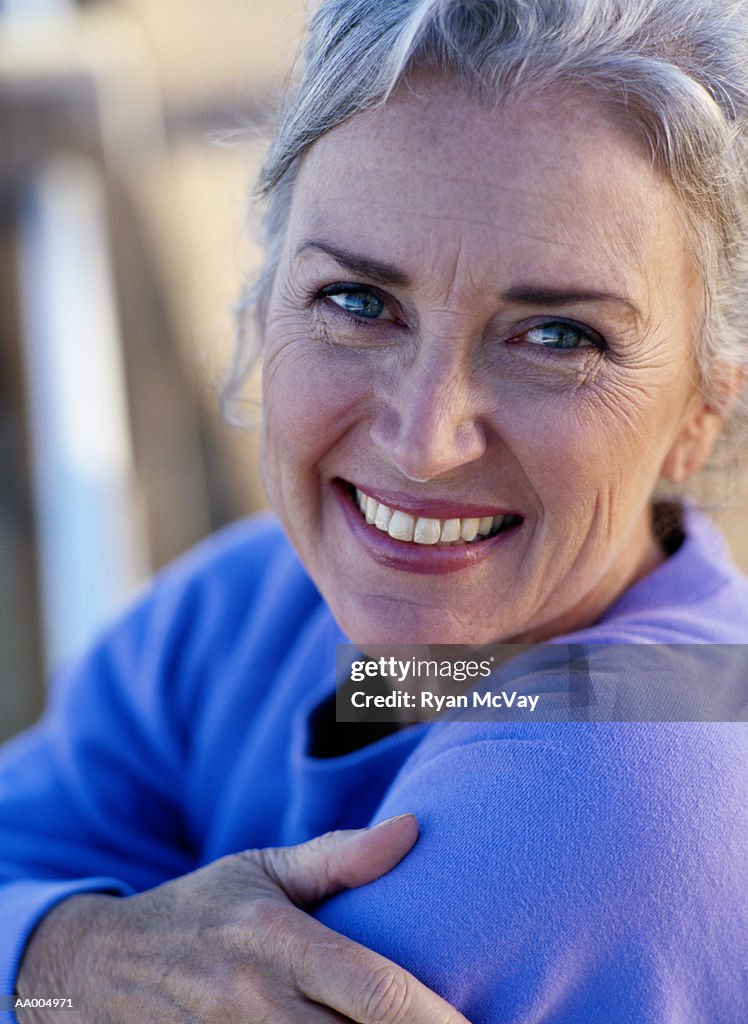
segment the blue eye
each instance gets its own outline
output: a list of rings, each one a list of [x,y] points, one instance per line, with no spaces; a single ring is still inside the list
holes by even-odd
[[[337,287],[337,290],[323,290],[323,294],[338,307],[353,316],[371,320],[386,319],[392,318],[382,316],[386,311],[385,301],[374,293],[365,289],[345,289]]]
[[[603,350],[606,346],[601,337],[571,323],[560,321],[542,324],[528,329],[521,334],[520,338],[532,344],[553,349],[574,349],[595,347]]]

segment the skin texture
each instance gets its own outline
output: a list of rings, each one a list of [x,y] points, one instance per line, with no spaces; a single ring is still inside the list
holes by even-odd
[[[357,643],[475,643],[541,640],[590,624],[634,581],[654,568],[662,557],[650,527],[650,498],[658,479],[683,480],[705,461],[721,422],[700,396],[691,348],[703,307],[703,288],[685,241],[677,200],[668,183],[653,169],[638,137],[587,93],[526,98],[492,111],[455,86],[422,78],[401,88],[384,107],[356,116],[317,142],[300,167],[285,244],[268,309],[265,337],[263,458],[265,485],[291,539],[344,630]],[[522,514],[523,525],[487,556],[462,570],[439,575],[400,570],[371,557],[343,513],[337,481],[353,482],[370,495],[397,493],[428,511],[430,502],[468,503]],[[582,339],[578,349],[542,348],[527,330],[560,319],[574,322],[606,340],[606,352]],[[319,293],[336,282],[368,287],[382,307],[373,319],[345,311],[349,298]],[[396,267],[407,281],[388,282],[345,265],[310,241]],[[606,293],[619,299],[521,301],[507,293],[522,287]]]
[[[197,1024],[341,1024],[345,1021],[379,1024],[467,1024],[465,1018],[396,964],[317,923],[303,909],[342,889],[362,885],[389,871],[410,850],[418,835],[415,816],[402,814],[371,829],[334,832],[295,847],[247,851],[221,859],[198,871],[128,899],[96,894],[72,897],[57,906],[42,922],[29,945],[19,976],[18,994],[31,997],[54,992],[74,993],[79,1010],[64,1012],[69,1024]],[[20,1024],[58,1022],[59,1011],[19,1010]]]

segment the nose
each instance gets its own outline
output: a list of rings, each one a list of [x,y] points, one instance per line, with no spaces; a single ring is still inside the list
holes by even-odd
[[[371,439],[406,478],[418,482],[425,482],[448,474],[480,458],[486,450],[486,433],[479,414],[479,388],[466,367],[456,358],[451,358],[442,351],[426,356],[422,353],[391,381],[388,393],[382,396],[370,432]]]

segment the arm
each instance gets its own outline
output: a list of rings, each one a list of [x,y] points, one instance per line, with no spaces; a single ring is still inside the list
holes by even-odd
[[[337,833],[299,847],[252,851],[229,856],[197,871],[179,872],[179,858],[186,854],[164,840],[163,852],[140,863],[135,856],[130,873],[143,889],[124,899],[102,891],[126,893],[136,889],[126,881],[101,877],[56,881],[82,864],[126,868],[131,816],[137,821],[136,798],[147,815],[155,792],[131,793],[121,822],[110,812],[111,827],[105,842],[105,757],[97,761],[98,773],[86,772],[79,785],[63,787],[64,772],[53,770],[56,730],[48,719],[43,730],[15,745],[6,759],[5,779],[16,783],[5,805],[5,836],[17,862],[4,866],[8,881],[0,890],[4,921],[11,923],[0,939],[8,951],[5,993],[28,997],[73,996],[78,1003],[80,1024],[153,1020],[179,1024],[199,1018],[217,1024],[233,1021],[336,1022],[343,1018],[374,1024],[463,1024],[464,1019],[403,969],[317,923],[303,909],[345,885],[362,885],[386,871],[410,849],[418,832],[412,815],[361,833]],[[20,1024],[57,1021],[57,1011],[18,1010]],[[142,884],[148,871],[162,871],[172,856],[174,878],[151,887]],[[32,815],[27,835],[11,821],[14,805]],[[101,838],[92,846],[89,836],[99,834],[92,807],[101,801]],[[139,841],[139,850],[158,851],[160,843],[150,835]],[[138,763],[129,774],[143,779],[144,764]],[[116,763],[111,784],[124,785]],[[48,781],[44,791],[38,788],[40,778]],[[72,738],[63,731],[65,750]],[[50,838],[40,842],[43,829]]]
[[[52,705],[40,725],[8,746],[0,760],[0,960],[4,969],[0,993],[34,996],[71,995],[79,1000],[81,1022],[164,1020],[254,1021],[259,1019],[340,1021],[340,1013],[360,1021],[459,1024],[465,1020],[396,965],[317,924],[302,908],[346,884],[359,885],[389,869],[411,847],[416,834],[412,817],[353,838],[343,833],[304,847],[240,852],[195,871],[200,854],[192,845],[182,803],[189,744],[201,709],[201,685],[209,694],[224,676],[222,660],[242,633],[240,616],[256,636],[261,615],[271,619],[273,644],[261,644],[264,657],[285,656],[305,608],[297,587],[293,607],[282,619],[289,636],[277,634],[277,603],[262,593],[258,580],[263,571],[277,589],[282,573],[229,551],[231,569],[250,594],[231,592],[225,573],[205,572],[200,596],[190,595],[190,575],[161,587],[110,633],[86,659],[58,681]],[[42,1019],[36,1011],[20,1010],[20,1022]],[[271,668],[255,673],[264,693]],[[2,1016],[4,1024],[16,1021],[10,1010]]]
[[[38,726],[7,744],[0,759],[0,956],[0,993],[11,994],[21,954],[36,925],[58,902],[73,895],[92,891],[126,895],[158,884],[193,867],[193,857],[184,842],[178,795],[178,766],[173,733],[137,719],[136,707],[149,685],[144,673],[129,692],[123,684],[125,662],[138,669],[144,623],[137,614],[79,665],[57,680],[53,701]]]
[[[373,829],[328,834],[301,846],[243,853],[226,858],[195,873],[124,901],[101,895],[75,897],[63,903],[42,922],[28,948],[19,974],[18,993],[76,992],[81,1024],[157,1020],[163,1024],[181,1024],[198,1019],[221,1024],[240,1020],[246,1024],[271,1020],[276,1024],[336,1023],[344,1019],[370,1024],[465,1024],[465,1019],[401,968],[319,924],[299,909],[347,886],[362,885],[388,870],[411,847],[418,833],[414,817],[408,815],[386,821]],[[57,1012],[19,1011],[21,1024],[55,1024]]]
[[[0,972],[0,995],[12,992],[20,957],[35,926],[56,903],[74,894],[95,891],[124,895],[149,889],[195,869],[197,860],[183,803],[185,765],[189,757],[190,731],[200,710],[200,687],[211,642],[230,650],[229,638],[241,632],[236,616],[251,616],[263,600],[265,580],[278,568],[272,560],[276,530],[267,522],[214,538],[165,573],[121,621],[112,627],[83,659],[54,678],[49,706],[38,726],[7,744],[0,754]]]
[[[341,893],[320,908],[318,919],[402,964],[473,1020],[514,1024],[549,1021],[555,1024],[663,1024],[676,1018],[689,1021],[740,1020],[748,1016],[748,970],[744,953],[748,939],[744,857],[748,828],[743,792],[748,755],[744,725],[559,723],[533,726],[445,725],[411,758],[385,800],[381,813],[394,813],[407,805],[418,814],[423,836],[413,853],[386,876],[364,890]]]

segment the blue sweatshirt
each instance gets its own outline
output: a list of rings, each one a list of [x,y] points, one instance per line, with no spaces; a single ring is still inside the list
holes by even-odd
[[[461,721],[417,725],[367,740],[334,721],[335,647],[346,641],[273,518],[267,517],[223,531],[160,576],[128,615],[109,630],[86,658],[58,676],[47,712],[33,729],[9,742],[0,756],[0,994],[12,994],[23,949],[35,925],[61,898],[89,890],[129,896],[242,849],[301,842],[329,829],[358,827],[406,810],[417,813],[422,831],[416,846],[394,870],[370,885],[334,896],[315,912],[325,923],[402,964],[478,1024],[735,1024],[748,1020],[748,730],[743,722]],[[563,640],[594,644],[698,644],[743,645],[748,639],[748,582],[733,567],[716,532],[703,518],[689,512],[684,543],[660,568],[626,592],[595,627]],[[697,691],[714,682],[698,659],[676,660],[676,675]],[[744,659],[727,657],[718,664],[745,692]]]

